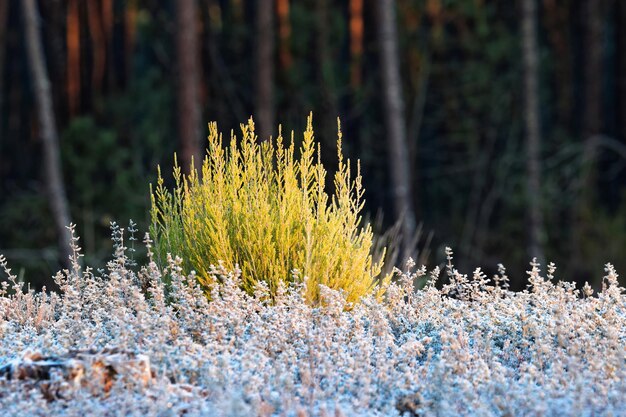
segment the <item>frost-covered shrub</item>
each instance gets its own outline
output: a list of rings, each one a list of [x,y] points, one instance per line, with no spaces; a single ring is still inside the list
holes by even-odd
[[[199,283],[210,289],[215,282],[209,268],[221,261],[229,271],[240,267],[243,287],[250,295],[261,280],[268,285],[271,298],[275,297],[279,284],[292,282],[294,278],[308,278],[306,299],[313,303],[319,301],[319,284],[346,292],[348,302],[356,302],[380,281],[382,258],[376,262],[372,259],[372,232],[369,225],[362,227],[360,213],[363,206],[360,170],[358,163],[356,176],[352,179],[350,160],[344,161],[342,153],[342,134],[339,128],[337,146],[339,165],[334,177],[334,193],[331,197],[325,190],[326,172],[320,160],[319,144],[316,151],[311,115],[309,116],[300,151],[296,158],[293,135],[287,147],[281,134],[273,141],[258,142],[252,119],[241,127],[243,136],[240,145],[233,134],[226,150],[215,123],[210,124],[207,154],[199,173],[192,165],[190,175],[185,177],[178,166],[174,167],[175,189],[171,192],[166,189],[160,173],[157,186],[152,196],[152,222],[151,233],[155,240],[155,251],[159,265],[165,266],[167,254],[179,255],[184,259],[183,267],[186,272],[196,270]]]
[[[122,351],[130,357],[140,357],[152,367],[136,381],[129,379],[132,373],[118,374],[108,392],[68,386],[61,398],[45,399],[42,386],[52,382],[0,378],[0,408],[3,416],[61,415],[126,416],[456,416],[571,416],[624,415],[626,387],[626,300],[613,267],[608,264],[602,290],[597,295],[587,286],[580,290],[568,283],[554,281],[554,266],[544,276],[535,263],[529,272],[529,289],[519,293],[508,291],[505,271],[489,280],[479,270],[468,277],[455,269],[449,251],[448,282],[443,290],[435,287],[440,270],[410,269],[400,275],[397,283],[389,284],[383,301],[368,295],[350,310],[346,310],[346,294],[320,285],[319,293],[324,302],[315,307],[306,302],[306,286],[297,282],[287,286],[279,281],[274,300],[269,299],[269,286],[261,281],[252,295],[242,289],[241,270],[228,271],[223,265],[209,266],[209,274],[223,285],[213,287],[209,302],[193,274],[184,274],[181,259],[169,257],[163,269],[153,260],[149,238],[149,263],[138,268],[127,256],[121,229],[116,230],[116,257],[99,273],[79,267],[77,251],[73,269],[56,274],[61,294],[25,292],[11,274],[0,300],[0,366],[22,358],[67,356],[68,352],[89,350],[97,352]],[[412,281],[423,276],[429,281],[423,290],[414,291]]]

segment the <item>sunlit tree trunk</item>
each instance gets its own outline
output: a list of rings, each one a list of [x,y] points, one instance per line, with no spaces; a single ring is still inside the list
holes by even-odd
[[[179,137],[181,148],[181,163],[184,171],[188,170],[193,159],[197,167],[202,156],[201,147],[201,110],[199,90],[200,86],[200,66],[199,57],[196,6],[195,0],[176,0],[177,24],[176,36],[178,65],[178,119]]]
[[[363,0],[350,0],[350,53],[351,57],[350,70],[350,75],[351,85],[354,90],[360,88],[362,81],[362,67],[363,44],[364,31],[363,8]]]
[[[543,221],[542,204],[540,151],[541,145],[541,125],[538,92],[538,71],[539,73],[537,34],[537,0],[522,0],[522,37],[524,92],[524,117],[526,134],[527,204],[528,211],[527,215],[528,227],[528,251],[530,256],[537,258],[540,263],[546,263],[543,249],[545,232]]]
[[[45,63],[45,59],[41,43],[39,27],[40,18],[37,8],[36,0],[22,0],[24,22],[27,51],[35,97],[36,108],[38,116],[39,131],[43,144],[44,166],[45,178],[52,212],[57,229],[59,249],[63,265],[69,268],[71,252],[70,248],[71,242],[70,232],[65,228],[70,225],[70,214],[62,174],[58,135],[53,110],[50,83]]]
[[[257,66],[256,70],[257,76],[256,119],[258,136],[263,140],[268,139],[273,132],[274,128],[274,102],[273,98],[274,86],[274,13],[273,0],[259,0],[257,14]]]
[[[416,222],[412,199],[411,183],[411,169],[406,136],[405,113],[400,72],[398,51],[396,11],[396,2],[392,0],[376,0],[378,20],[379,55],[382,77],[382,94],[385,116],[389,161],[391,173],[393,204],[396,218],[402,222],[403,250],[405,256],[411,255]]]
[[[280,44],[279,51],[279,59],[281,68],[285,70],[290,68],[292,63],[292,58],[290,46],[291,28],[291,24],[289,16],[290,12],[290,7],[289,0],[276,0],[276,4],[278,19]]]
[[[66,34],[67,60],[67,86],[68,108],[68,114],[70,117],[76,114],[80,105],[81,77],[80,54],[81,50],[80,45],[80,25],[79,0],[68,0],[67,7],[67,16],[66,23],[67,27]]]
[[[114,0],[103,0],[101,6],[102,29],[104,34],[104,39],[106,51],[106,60],[105,83],[106,88],[110,88],[113,84],[114,74],[115,74],[112,43],[113,45],[114,21]]]

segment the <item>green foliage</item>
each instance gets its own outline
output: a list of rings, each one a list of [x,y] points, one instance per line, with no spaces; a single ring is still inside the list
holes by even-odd
[[[350,161],[343,159],[341,129],[338,134],[337,147],[339,162],[334,178],[335,193],[330,197],[325,190],[326,171],[320,162],[319,145],[316,153],[311,117],[309,117],[298,159],[295,155],[294,136],[286,147],[280,133],[276,140],[258,143],[252,119],[242,128],[241,144],[232,134],[229,147],[225,150],[215,122],[209,125],[208,151],[200,173],[192,165],[189,176],[183,176],[177,163],[174,169],[175,189],[169,192],[159,171],[159,180],[152,196],[151,233],[155,240],[155,252],[160,263],[164,266],[168,252],[185,259],[187,272],[195,269],[200,283],[207,289],[215,284],[211,266],[223,262],[227,269],[233,270],[239,267],[242,272],[242,287],[252,293],[260,281],[267,283],[271,296],[275,296],[280,284],[307,277],[306,300],[316,304],[320,297],[318,284],[346,291],[348,302],[355,302],[375,287],[382,269],[382,258],[374,263],[371,253],[373,234],[369,225],[362,227],[359,213],[363,207],[363,193],[359,163],[355,179],[351,177]]]
[[[128,93],[98,102],[98,115],[75,117],[63,132],[61,144],[64,176],[71,206],[72,217],[82,235],[88,262],[102,267],[111,250],[109,235],[110,222],[114,220],[125,221],[132,219],[138,222],[140,229],[146,230],[148,226],[147,211],[150,203],[145,193],[146,182],[155,181],[154,166],[161,162],[165,154],[171,154],[173,147],[166,145],[173,132],[171,118],[167,110],[171,104],[171,95],[168,87],[163,87],[163,75],[154,70],[147,72],[143,78],[134,80]]]

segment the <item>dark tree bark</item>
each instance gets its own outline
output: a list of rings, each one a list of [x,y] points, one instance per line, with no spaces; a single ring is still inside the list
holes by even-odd
[[[41,8],[39,11],[42,16],[45,16],[45,24],[42,28],[43,47],[46,52],[47,67],[52,89],[52,96],[56,121],[59,126],[64,126],[68,119],[67,74],[66,33],[66,23],[67,13],[65,0],[47,0],[49,1],[39,2]]]
[[[138,12],[138,4],[132,1],[122,2],[123,9],[124,29],[124,59],[125,69],[124,79],[128,82],[132,77],[133,59],[136,37],[136,32]],[[191,20],[188,15],[185,22],[192,24],[189,28],[183,30],[188,30],[196,36],[197,32],[194,16],[195,14],[195,1],[186,0],[176,1],[177,12],[184,8],[189,7],[188,13],[191,13]],[[177,13],[180,23],[181,14]],[[186,3],[194,3],[191,5],[186,5]]]
[[[593,201],[595,192],[597,139],[602,132],[603,122],[602,112],[603,56],[604,52],[603,48],[604,0],[582,0],[581,8],[583,23],[583,55],[584,59],[583,74],[582,139],[582,166],[580,170],[576,200],[573,209],[572,258],[573,277],[580,284],[589,279],[592,272],[589,265],[585,260],[585,241],[589,239],[593,220]]]
[[[551,81],[555,87],[556,91],[556,104],[558,123],[569,129],[572,125],[574,102],[575,104],[573,82],[574,78],[573,64],[572,34],[569,29],[570,25],[570,10],[572,7],[572,1],[550,0],[542,0],[543,12],[537,16],[540,21],[539,16],[543,16],[545,29],[548,41],[553,51],[553,55],[552,64],[554,68],[551,75]]]
[[[540,263],[545,264],[544,247],[545,230],[543,225],[540,152],[541,144],[541,125],[538,94],[539,90],[538,81],[539,66],[538,59],[537,24],[537,0],[522,0],[522,36],[524,93],[524,116],[526,135],[527,203],[528,235],[528,253],[531,257],[535,257]]]
[[[583,90],[584,102],[582,119],[584,140],[587,146],[591,145],[589,139],[593,136],[601,133],[603,123],[602,110],[603,54],[603,12],[604,0],[583,0],[584,35],[583,36],[584,59],[583,74]]]
[[[318,103],[319,124],[317,128],[319,134],[317,136],[322,141],[322,145],[331,149],[335,146],[337,132],[337,118],[339,116],[338,106],[333,87],[336,85],[333,75],[334,61],[334,55],[332,50],[329,29],[331,14],[328,0],[317,0],[316,5],[316,18],[317,22],[316,27],[315,62],[318,91],[319,96]]]
[[[395,216],[402,223],[403,256],[411,255],[416,226],[415,212],[413,206],[411,184],[411,167],[406,136],[405,113],[400,72],[398,51],[396,11],[396,2],[392,0],[376,0],[378,20],[379,56],[382,78],[382,90],[387,136],[389,163],[391,172],[392,192]]]
[[[256,106],[256,121],[258,126],[257,131],[259,137],[263,140],[267,140],[273,134],[275,121],[273,93],[274,92],[274,13],[273,0],[258,0],[257,21],[257,83]]]
[[[97,95],[101,94],[104,86],[106,63],[107,48],[106,33],[102,20],[102,9],[98,1],[86,2],[87,19],[88,23],[87,28],[90,35],[92,50],[92,63],[91,86],[92,94]]]
[[[198,42],[198,32],[197,28],[195,0],[177,0],[176,4],[177,10],[177,29],[176,33],[178,66],[178,124],[182,155],[181,162],[183,171],[188,172],[193,157],[196,167],[202,159],[202,155],[200,142],[201,138],[201,111],[199,91],[200,87],[200,70]]]
[[[45,63],[45,59],[40,39],[39,22],[39,17],[36,0],[22,0],[27,50],[35,96],[35,100],[38,117],[39,130],[43,144],[44,158],[43,162],[51,208],[57,229],[59,249],[64,267],[70,267],[71,247],[71,236],[67,228],[70,224],[70,214],[62,174],[58,135],[53,110],[50,83]]]
[[[618,88],[618,111],[617,115],[619,120],[618,135],[623,139],[621,140],[626,141],[626,51],[626,2],[622,1],[616,1],[617,12],[615,17],[616,21],[615,26],[617,30],[617,52],[618,50],[617,75],[616,73]]]
[[[0,147],[3,140],[3,124],[5,115],[4,108],[4,104],[6,101],[4,87],[4,74],[6,50],[6,43],[8,16],[8,11],[9,1],[0,2]]]

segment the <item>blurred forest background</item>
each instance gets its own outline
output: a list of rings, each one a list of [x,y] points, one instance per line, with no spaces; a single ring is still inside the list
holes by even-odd
[[[347,156],[361,159],[369,219],[382,218],[381,231],[399,220],[404,237],[422,230],[418,247],[431,266],[443,260],[443,245],[454,247],[457,265],[467,272],[478,265],[492,273],[500,262],[508,266],[514,287],[522,289],[531,256],[557,263],[559,277],[599,285],[605,261],[626,272],[626,2],[618,0],[343,0],[0,0],[0,249],[19,276],[40,288],[63,264],[65,235],[59,232],[64,221],[76,222],[87,264],[102,266],[111,252],[109,222],[137,221],[141,239],[148,226],[149,184],[155,182],[157,163],[168,178],[176,151],[183,164],[201,151],[208,121],[215,120],[226,135],[253,114],[261,138],[276,135],[279,122],[285,131],[302,132],[310,110],[327,169],[336,166],[336,116],[341,117]]]

